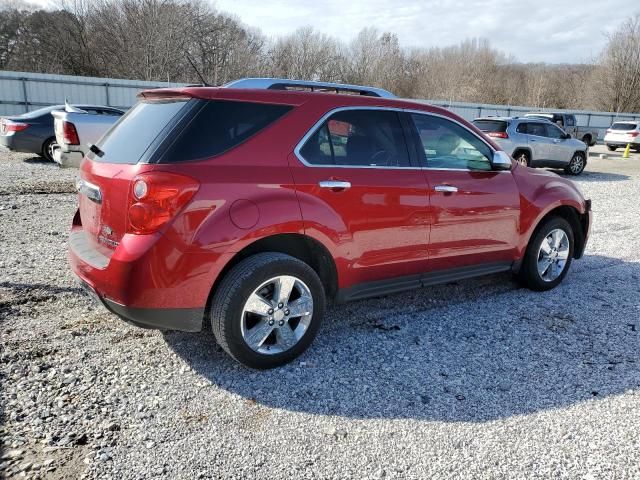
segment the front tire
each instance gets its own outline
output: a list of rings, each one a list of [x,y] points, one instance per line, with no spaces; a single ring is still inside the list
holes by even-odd
[[[323,285],[315,271],[307,264],[293,257],[281,253],[269,252],[255,255],[243,260],[231,269],[222,280],[213,297],[211,308],[211,326],[217,342],[235,360],[250,368],[263,369],[278,367],[291,361],[303,353],[310,345],[318,332],[324,313],[326,301]]]
[[[587,134],[582,137],[582,142],[586,144],[588,146],[592,146],[592,136]]]
[[[568,271],[572,261],[574,250],[574,232],[568,221],[560,217],[550,217],[537,228],[528,245],[518,277],[525,286],[536,291],[544,291],[552,289],[562,282]]]
[[[566,174],[573,175],[579,175],[583,172],[586,165],[586,155],[582,152],[575,152],[571,160],[564,170]]]

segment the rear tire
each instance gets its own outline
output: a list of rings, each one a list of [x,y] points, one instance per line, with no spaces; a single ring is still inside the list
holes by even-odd
[[[529,242],[518,276],[520,282],[531,290],[540,291],[546,291],[554,288],[563,281],[570,267],[574,251],[574,232],[568,221],[560,217],[553,216],[543,221],[537,228]]]
[[[42,148],[41,156],[46,160],[52,162],[54,161],[53,156],[53,151],[58,145],[55,137],[51,137],[44,142]]]
[[[582,142],[586,144],[587,146],[591,146],[592,144],[592,136],[587,134],[582,137]]]
[[[586,166],[586,155],[582,152],[575,152],[571,160],[564,170],[567,174],[576,176],[581,174]]]
[[[612,152],[615,152],[617,149],[617,147],[612,145],[607,145],[607,149]]]
[[[268,252],[254,255],[241,261],[224,276],[213,297],[211,307],[211,327],[218,343],[233,359],[250,368],[265,369],[277,367],[292,361],[308,348],[318,332],[324,313],[326,301],[323,285],[315,271],[307,264],[293,257],[280,253]]]

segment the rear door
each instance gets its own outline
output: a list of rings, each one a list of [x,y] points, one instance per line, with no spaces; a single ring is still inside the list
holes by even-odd
[[[545,162],[549,157],[551,143],[547,136],[547,132],[545,128],[545,124],[541,122],[527,122],[523,127],[527,133],[528,145],[532,154],[532,166],[535,166],[536,162]]]
[[[427,268],[427,245],[429,232],[427,184],[418,165],[411,165],[410,156],[401,121],[401,112],[389,110],[365,108],[350,108],[336,111],[315,127],[305,138],[290,161],[306,231],[317,237],[330,239],[337,249],[333,253],[341,267],[348,273],[346,278],[341,278],[341,287],[377,280],[420,273]]]
[[[519,192],[510,171],[492,171],[490,161],[494,151],[483,139],[457,122],[437,115],[412,113],[411,117],[421,152],[421,159],[430,188],[431,222],[432,222],[429,249],[429,270],[439,270],[493,263],[510,264],[515,258],[519,224]]]

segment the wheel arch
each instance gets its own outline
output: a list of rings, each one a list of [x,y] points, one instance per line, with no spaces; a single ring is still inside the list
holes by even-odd
[[[296,233],[282,233],[261,238],[247,245],[235,254],[224,266],[213,283],[209,296],[205,313],[205,320],[209,316],[212,299],[221,281],[230,270],[241,261],[255,254],[267,252],[275,252],[287,254],[306,263],[318,274],[325,290],[327,298],[334,298],[338,288],[338,271],[333,258],[328,249],[319,241],[307,235]]]
[[[528,236],[525,250],[529,248],[529,244],[542,224],[548,219],[555,216],[563,218],[571,225],[574,236],[574,258],[578,258],[583,251],[586,240],[587,221],[577,208],[567,204],[554,207],[542,215],[538,220]]]
[[[532,152],[530,147],[526,146],[518,146],[513,150],[512,157],[515,158],[516,153],[522,151],[526,152],[529,156],[529,159],[532,160]]]

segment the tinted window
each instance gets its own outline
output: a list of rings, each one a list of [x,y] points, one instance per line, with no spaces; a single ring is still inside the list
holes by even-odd
[[[238,145],[268,126],[289,111],[293,107],[282,105],[276,105],[229,101],[206,101],[203,106],[185,128],[177,139],[163,156],[160,162],[175,162],[192,160],[216,156]]]
[[[524,134],[527,134],[528,132],[528,123],[520,123],[516,128],[516,132]]]
[[[545,125],[547,133],[547,137],[555,139],[562,139],[565,133],[559,128],[554,125],[548,124],[550,125]]]
[[[305,144],[300,151],[303,158],[309,163],[319,165],[372,166],[385,166],[389,167],[409,165],[408,151],[403,132],[397,113],[390,111],[366,110],[350,110],[336,113],[329,118],[323,125]]]
[[[611,130],[625,131],[629,131],[634,130],[637,128],[637,124],[633,123],[621,122],[616,122],[611,126]]]
[[[121,118],[118,124],[108,132],[99,143],[98,147],[103,151],[104,155],[100,157],[92,153],[87,154],[94,161],[109,163],[124,163],[133,164],[138,162],[152,143],[161,132],[187,103],[187,99],[179,101],[155,102],[139,102]]]
[[[484,132],[505,132],[507,128],[508,124],[504,121],[492,120],[474,120],[473,123],[478,129]]]
[[[491,170],[492,151],[490,147],[471,132],[458,124],[440,117],[423,114],[411,114],[423,147],[427,168],[434,168],[465,169],[472,170]]]

